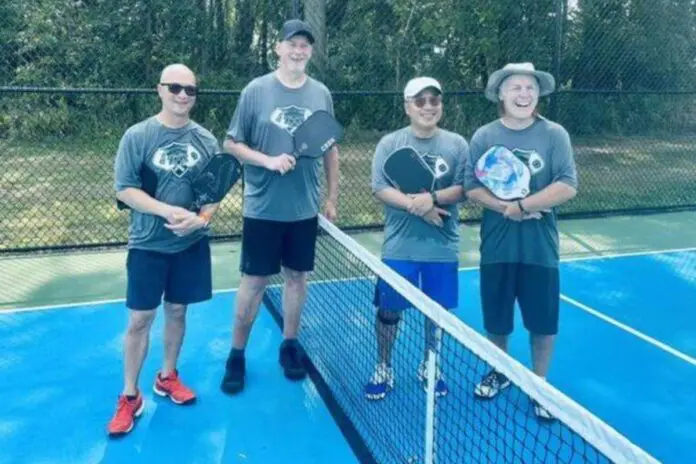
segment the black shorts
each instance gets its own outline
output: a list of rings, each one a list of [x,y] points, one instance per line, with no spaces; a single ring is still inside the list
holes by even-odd
[[[318,223],[318,216],[310,219],[292,222],[285,222],[247,218],[243,218],[242,249],[240,264],[240,270],[243,274],[255,276],[269,276],[279,273],[281,266],[295,271],[306,272],[312,271],[314,267],[315,253]]]
[[[558,268],[515,263],[497,263],[481,265],[480,289],[483,312],[484,326],[487,332],[496,335],[509,335],[513,331],[515,300],[518,302],[525,326],[530,333],[538,335],[554,335],[558,332],[560,291],[559,274]]]
[[[188,248],[177,253],[170,254],[138,249],[132,249],[128,251],[126,263],[127,271],[127,291],[126,306],[133,310],[151,310],[157,308],[161,302],[163,295],[165,301],[170,303],[186,305],[208,300],[212,297],[211,252],[208,238],[204,237]]]

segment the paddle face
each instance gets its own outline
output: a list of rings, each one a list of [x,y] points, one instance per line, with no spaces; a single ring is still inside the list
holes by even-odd
[[[296,157],[320,158],[324,156],[332,147],[343,139],[344,133],[344,128],[326,111],[320,110],[315,112],[310,116],[299,126],[295,130],[293,134],[294,142],[294,153]]]
[[[396,150],[389,155],[386,160],[383,167],[383,173],[392,186],[405,194],[413,194],[433,191],[435,180],[435,175],[416,150],[410,147],[405,147]]]
[[[195,197],[193,209],[199,209],[202,205],[220,202],[242,176],[242,167],[238,160],[231,155],[224,153],[217,153],[211,159],[205,167],[192,183],[192,189]]]
[[[482,184],[490,190],[493,195],[502,200],[515,200],[524,198],[529,195],[531,174],[527,165],[513,154],[509,149],[499,146],[493,146],[477,161],[475,168],[475,176]]]

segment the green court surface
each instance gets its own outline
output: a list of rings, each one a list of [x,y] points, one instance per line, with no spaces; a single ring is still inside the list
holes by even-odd
[[[35,254],[17,257],[9,256],[0,258],[0,309],[62,305],[90,301],[120,299],[124,297],[125,283],[125,248],[105,251],[87,251]],[[691,233],[696,227],[696,211],[664,214],[567,220],[560,222],[562,259],[676,249],[696,247],[696,234]],[[213,244],[213,268],[214,288],[218,290],[236,288],[239,277],[238,263],[240,251],[239,241]],[[461,267],[469,267],[478,265],[478,226],[461,226]],[[373,253],[378,254],[381,244],[381,231],[353,233],[355,239]]]

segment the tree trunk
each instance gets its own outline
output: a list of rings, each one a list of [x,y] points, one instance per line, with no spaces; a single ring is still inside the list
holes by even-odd
[[[317,78],[323,81],[327,79],[328,58],[326,20],[326,0],[304,0],[304,6],[305,20],[310,26],[315,37],[315,43],[313,49],[313,61],[317,71]]]

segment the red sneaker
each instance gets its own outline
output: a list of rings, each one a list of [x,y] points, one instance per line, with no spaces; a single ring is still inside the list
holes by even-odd
[[[155,383],[153,387],[154,392],[159,395],[165,397],[169,397],[175,404],[189,404],[195,401],[196,397],[193,391],[184,385],[179,378],[177,371],[175,369],[167,378],[162,378],[159,372],[156,377]]]
[[[141,415],[144,409],[144,402],[141,394],[139,392],[134,400],[130,400],[124,395],[120,395],[118,399],[116,412],[115,413],[108,425],[108,433],[112,436],[118,436],[127,434],[132,430],[135,424],[135,419]]]

